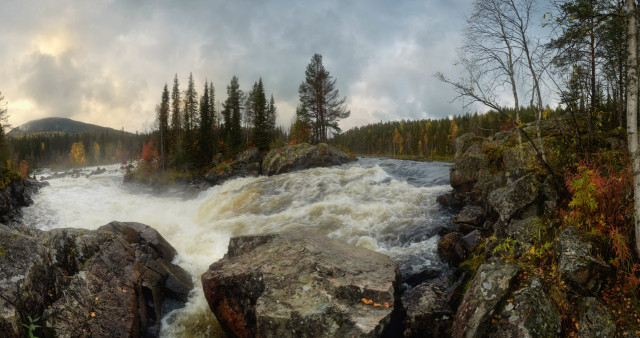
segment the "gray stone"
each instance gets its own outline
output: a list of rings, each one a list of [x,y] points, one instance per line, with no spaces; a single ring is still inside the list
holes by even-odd
[[[442,237],[438,243],[437,248],[439,256],[451,266],[455,268],[463,261],[467,258],[468,251],[463,240],[463,235],[458,232],[452,232]]]
[[[479,155],[466,156],[456,161],[450,168],[450,185],[460,193],[463,193],[471,191],[477,182],[490,174],[486,155],[483,154]]]
[[[606,263],[599,259],[595,258],[590,254],[592,247],[591,243],[580,239],[577,228],[573,226],[569,226],[558,236],[554,244],[557,257],[558,257],[558,271],[563,279],[583,288],[592,291],[599,291],[603,279],[599,277],[609,272],[610,268]]]
[[[437,287],[427,284],[423,284],[405,292],[402,297],[402,302],[406,311],[406,315],[404,321],[404,337],[442,337],[450,335],[450,328],[454,313],[447,304],[443,294]]]
[[[395,263],[385,256],[366,249],[330,239],[325,236],[304,231],[266,235],[235,237],[230,240],[228,252],[224,258],[213,264],[201,277],[205,295],[211,309],[228,335],[243,336],[322,336],[326,337],[345,336],[380,336],[386,333],[388,327],[399,310],[400,273]]]
[[[469,338],[474,337],[482,337],[486,336],[491,318],[496,312],[499,304],[503,301],[510,291],[511,285],[514,279],[520,270],[519,266],[513,263],[507,263],[495,258],[480,266],[469,289],[465,295],[457,311],[453,327],[452,336]]]
[[[506,233],[510,237],[518,241],[522,244],[532,244],[536,238],[537,238],[542,234],[539,232],[545,231],[545,229],[542,220],[538,217],[530,217],[523,219],[515,219],[510,221],[508,225]]]
[[[478,230],[474,230],[463,237],[462,240],[464,244],[466,249],[470,252],[475,245],[479,243],[481,236],[480,231]]]
[[[541,281],[539,277],[531,278],[531,285],[523,288],[515,292],[513,300],[506,303],[494,330],[491,334],[492,337],[560,337],[562,329],[562,319],[548,299],[543,289]]]
[[[584,297],[578,305],[580,321],[578,333],[579,337],[585,337],[610,338],[615,336],[616,330],[616,324],[610,310],[606,306],[601,303],[594,297]]]
[[[358,160],[351,157],[342,151],[325,143],[314,145],[304,143],[302,144],[294,145],[272,150],[265,156],[262,162],[262,174],[268,176],[317,167],[326,167],[343,164]]]
[[[470,155],[471,153],[480,154],[483,141],[485,141],[485,138],[477,136],[473,133],[466,133],[466,134],[459,136],[455,139],[454,146],[454,160],[458,160],[464,155]],[[468,152],[469,148],[475,145],[481,146]]]
[[[500,216],[503,221],[508,221],[536,200],[540,191],[540,185],[534,175],[527,175],[520,178],[514,182],[492,192],[489,195],[488,201],[491,206]]]

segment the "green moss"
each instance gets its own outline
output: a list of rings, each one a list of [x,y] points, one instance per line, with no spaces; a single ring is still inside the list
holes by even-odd
[[[0,246],[0,257],[2,257],[7,251],[6,247],[5,249],[4,246]]]

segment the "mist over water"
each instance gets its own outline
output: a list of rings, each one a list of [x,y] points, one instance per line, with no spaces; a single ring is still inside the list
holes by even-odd
[[[24,210],[23,223],[44,230],[63,227],[93,229],[112,221],[134,221],[152,226],[175,247],[179,254],[174,261],[193,275],[196,286],[186,307],[165,316],[161,336],[216,336],[220,334],[214,317],[208,307],[201,289],[200,276],[210,264],[223,257],[227,250],[229,238],[233,236],[305,229],[385,254],[398,263],[403,273],[418,272],[426,268],[443,269],[443,264],[436,255],[437,235],[435,229],[449,221],[450,215],[436,204],[436,197],[450,190],[448,175],[449,164],[436,162],[419,162],[372,158],[361,158],[358,162],[337,167],[312,169],[278,176],[236,179],[199,193],[194,198],[186,199],[178,191],[169,191],[157,196],[142,186],[123,184],[118,165],[108,166],[107,173],[85,177],[67,177],[49,180],[51,186],[43,188],[34,198],[34,205]],[[87,174],[94,168],[86,168]]]

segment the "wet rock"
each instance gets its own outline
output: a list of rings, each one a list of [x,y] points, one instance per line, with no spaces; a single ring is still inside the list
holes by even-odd
[[[468,251],[463,240],[463,235],[458,232],[453,232],[442,237],[438,243],[437,248],[439,256],[448,263],[451,267],[457,267],[461,262],[465,260],[468,254]]]
[[[225,331],[232,336],[380,336],[386,332],[398,312],[399,302],[400,275],[397,266],[388,257],[360,247],[356,247],[313,233],[302,231],[293,233],[281,233],[268,235],[235,237],[230,240],[228,252],[223,259],[213,264],[202,276],[203,289],[210,307]]]
[[[437,288],[428,284],[423,284],[419,286],[411,289],[403,294],[402,301],[406,311],[406,315],[404,321],[404,337],[445,337],[450,335],[450,329],[454,314],[447,304],[441,291]]]
[[[459,209],[463,206],[462,202],[455,192],[456,191],[452,191],[452,192],[441,195],[436,198],[437,203],[438,203],[443,206],[446,207],[453,209]]]
[[[266,155],[262,163],[262,173],[269,176],[279,174],[316,167],[326,167],[343,164],[358,160],[351,157],[342,151],[336,148],[323,143],[316,145],[312,145],[304,143],[302,144],[294,145],[272,150]]]
[[[485,154],[478,155],[466,156],[456,161],[450,168],[450,183],[453,188],[460,193],[471,192],[477,181],[483,177],[490,175],[487,158]]]
[[[558,257],[558,269],[561,276],[564,280],[569,282],[586,290],[595,291],[599,290],[604,278],[606,274],[610,272],[610,267],[604,262],[590,255],[592,247],[591,243],[580,239],[577,228],[573,226],[569,226],[558,236],[554,244],[557,257]]]
[[[48,186],[49,182],[39,182],[32,179],[17,178],[4,187],[0,189],[0,223],[9,224],[18,221],[21,215],[21,208],[29,206],[33,203],[32,196],[36,194],[41,187]]]
[[[584,297],[578,305],[580,315],[579,328],[578,333],[579,337],[614,337],[616,332],[616,326],[615,321],[609,309],[594,297]]]
[[[258,148],[254,147],[242,153],[237,156],[234,162],[234,166],[245,170],[249,173],[253,175],[259,175],[261,172],[262,156]]]
[[[0,273],[0,308],[6,309],[0,312],[0,336],[24,335],[26,331],[20,324],[28,321],[26,316],[40,317],[38,335],[57,336],[155,336],[159,332],[160,320],[169,308],[163,307],[166,299],[179,306],[185,302],[193,286],[191,278],[187,272],[171,263],[176,251],[154,230],[142,224],[113,222],[94,231],[75,229],[57,229],[45,232],[18,228],[11,228],[0,225],[0,246],[6,250],[0,252],[0,264],[3,268]]]
[[[507,185],[503,188],[498,189],[490,193],[488,201],[491,206],[500,216],[503,221],[507,221],[514,217],[521,211],[534,202],[538,198],[538,194],[540,190],[540,185],[534,175],[527,175],[520,178],[512,183]]]
[[[452,337],[482,337],[486,336],[491,318],[496,312],[500,303],[504,301],[510,290],[512,282],[520,270],[519,266],[513,263],[507,263],[495,258],[480,266],[469,289],[465,295],[457,311],[453,327]]]
[[[463,207],[459,214],[454,217],[453,220],[454,223],[462,223],[469,224],[475,226],[479,226],[483,224],[485,220],[485,212],[483,208],[479,206],[468,205],[468,206]]]
[[[546,296],[540,278],[536,277],[531,279],[531,285],[516,291],[512,301],[507,302],[491,335],[493,337],[560,337],[562,326],[562,320],[557,312]]]

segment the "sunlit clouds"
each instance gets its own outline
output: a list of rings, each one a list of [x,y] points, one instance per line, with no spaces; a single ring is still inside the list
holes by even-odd
[[[10,123],[16,126],[33,119],[56,116],[132,131],[144,131],[151,127],[163,85],[171,82],[176,72],[184,89],[187,77],[192,71],[199,93],[206,79],[213,81],[218,102],[226,99],[226,87],[234,73],[239,77],[241,89],[246,90],[262,76],[267,96],[274,95],[279,114],[278,124],[288,126],[294,115],[298,100],[298,87],[304,77],[304,70],[314,52],[322,54],[327,68],[338,81],[337,86],[352,112],[351,117],[341,122],[342,129],[383,120],[437,118],[462,112],[459,104],[449,104],[454,94],[432,77],[436,71],[453,72],[452,57],[460,43],[461,30],[468,5],[466,1],[405,1],[398,3],[383,1],[328,1],[317,3],[279,1],[271,2],[237,1],[108,1],[50,0],[29,1],[9,0],[4,3],[0,18],[3,43],[0,47],[0,90],[9,103]]]

